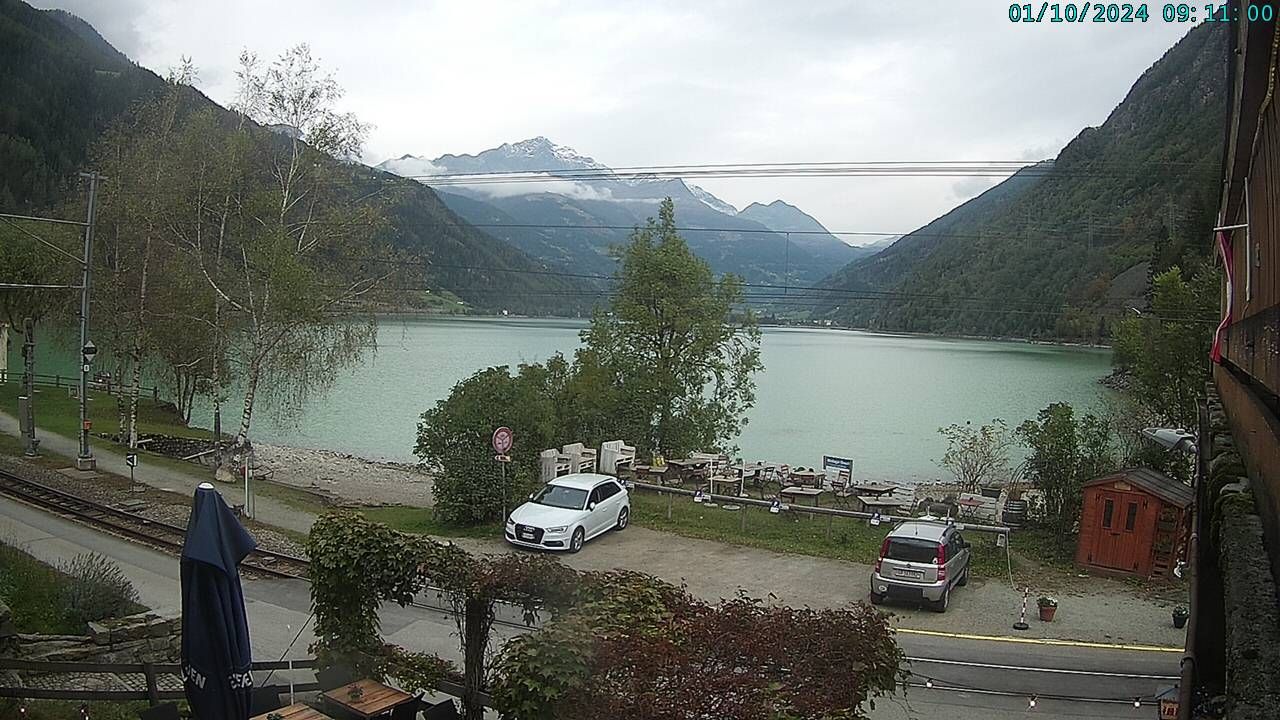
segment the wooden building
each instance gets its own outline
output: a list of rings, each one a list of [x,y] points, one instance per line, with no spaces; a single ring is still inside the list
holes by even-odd
[[[1125,470],[1089,481],[1083,486],[1083,501],[1076,560],[1078,566],[1102,573],[1144,577],[1168,577],[1181,554],[1188,536],[1188,519],[1194,493],[1191,487],[1162,473],[1146,468]]]
[[[1226,125],[1217,233],[1218,261],[1225,266],[1222,300],[1222,321],[1213,355],[1213,382],[1200,414],[1195,513],[1193,522],[1188,662],[1183,662],[1178,718],[1192,717],[1192,694],[1226,698],[1226,715],[1234,719],[1271,720],[1280,717],[1280,542],[1280,61],[1280,34],[1274,2],[1229,0],[1230,44],[1225,81],[1232,94]],[[1267,12],[1267,22],[1253,22]]]

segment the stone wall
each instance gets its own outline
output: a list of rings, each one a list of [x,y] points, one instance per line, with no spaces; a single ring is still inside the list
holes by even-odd
[[[180,619],[171,617],[163,617],[150,611],[121,618],[89,623],[87,635],[55,635],[11,634],[6,637],[0,631],[0,655],[30,661],[118,663],[161,663],[176,662],[180,656],[181,642]],[[0,604],[0,629],[8,623],[8,608]]]
[[[1200,510],[1209,513],[1209,535],[1201,540],[1216,558],[1222,584],[1222,623],[1225,630],[1222,645],[1226,707],[1229,718],[1245,720],[1273,720],[1280,717],[1280,627],[1279,591],[1271,571],[1257,495],[1257,488],[1239,452],[1221,402],[1211,394],[1209,405],[1209,458],[1205,497],[1211,506]]]

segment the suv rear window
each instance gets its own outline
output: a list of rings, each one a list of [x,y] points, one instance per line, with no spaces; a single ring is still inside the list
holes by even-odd
[[[910,538],[890,538],[888,547],[885,554],[885,558],[899,561],[921,563],[933,563],[937,556],[937,543],[933,541]]]

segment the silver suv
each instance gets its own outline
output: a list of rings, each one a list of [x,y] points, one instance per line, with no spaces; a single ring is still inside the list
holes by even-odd
[[[887,599],[906,600],[926,603],[936,612],[945,612],[949,604],[950,593],[953,586],[967,585],[971,554],[970,545],[962,537],[954,525],[938,521],[905,521],[890,532],[883,542],[871,578],[870,600],[874,604],[880,604]]]

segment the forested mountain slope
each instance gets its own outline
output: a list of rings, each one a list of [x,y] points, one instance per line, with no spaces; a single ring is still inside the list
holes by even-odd
[[[1225,81],[1228,27],[1214,22],[1193,29],[1138,79],[1124,100],[1099,128],[1086,128],[1062,150],[1054,163],[1029,168],[872,256],[852,263],[822,282],[829,291],[814,315],[862,327],[906,331],[1097,340],[1131,303],[1142,303],[1142,287],[1135,292],[1132,277],[1208,257],[1227,100]]]
[[[123,56],[84,21],[65,12],[38,10],[17,0],[0,0],[0,211],[30,212],[56,205],[72,192],[76,171],[83,168],[95,141],[144,101],[161,95],[167,82]],[[355,194],[390,185],[387,212],[392,243],[423,269],[421,287],[454,295],[476,308],[534,314],[585,312],[596,298],[583,294],[582,284],[548,272],[547,266],[512,246],[473,227],[450,210],[428,187],[359,165],[353,168]],[[407,289],[402,297],[409,306],[423,301],[427,294]],[[189,98],[197,106],[222,109],[196,91]],[[10,230],[0,228],[1,239]]]

